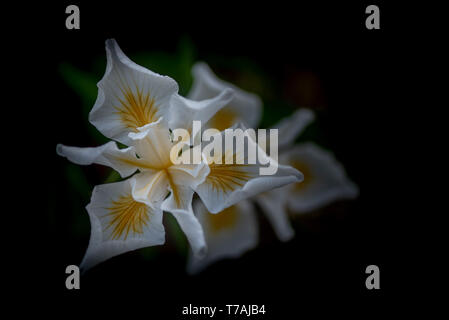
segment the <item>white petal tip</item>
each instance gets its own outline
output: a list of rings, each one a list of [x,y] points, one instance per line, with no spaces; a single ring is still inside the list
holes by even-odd
[[[314,111],[310,109],[304,108],[299,111],[302,115],[303,119],[305,119],[309,121],[313,121],[315,119],[315,115]]]
[[[63,152],[64,146],[61,144],[57,144],[56,148],[56,152],[59,156],[63,156],[64,158],[64,154]]]
[[[81,275],[84,275],[88,270],[89,269],[84,266],[80,266],[80,269],[79,267]]]
[[[298,180],[296,181],[294,182],[300,182],[304,181],[304,177],[303,173],[296,169],[293,170],[295,170],[294,175],[294,177]]]
[[[284,232],[284,233],[278,236],[279,240],[283,242],[287,242],[293,239],[295,235],[295,234],[294,230],[289,230],[288,232]]]
[[[210,74],[211,70],[210,67],[204,62],[200,61],[202,62],[196,62],[192,68],[193,73],[195,74],[199,72],[209,72]]]
[[[205,258],[207,254],[207,248],[206,246],[202,246],[202,247],[195,250],[194,253],[195,258],[201,260]]]
[[[112,50],[115,46],[117,43],[115,39],[113,38],[111,39],[107,39],[105,42],[106,49],[110,49]]]
[[[84,257],[82,261],[79,266],[80,272],[82,275],[86,273],[89,269],[91,269],[92,266],[87,263],[86,260],[87,262],[87,257]]]

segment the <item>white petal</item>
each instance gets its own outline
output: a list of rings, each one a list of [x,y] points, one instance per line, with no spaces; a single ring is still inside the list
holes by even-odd
[[[283,160],[304,173],[304,181],[298,184],[291,185],[290,199],[288,205],[292,212],[303,213],[320,208],[336,200],[343,199],[352,199],[358,196],[358,188],[346,175],[344,168],[335,158],[332,154],[312,143],[306,143],[295,146],[282,156]]]
[[[270,222],[276,234],[281,241],[287,241],[293,238],[295,232],[291,225],[286,208],[288,199],[288,190],[289,190],[288,186],[275,189],[258,195],[254,198],[258,203],[262,209],[264,213]]]
[[[206,162],[199,165],[179,165],[173,166],[166,171],[169,182],[169,189],[171,193],[169,197],[162,203],[161,208],[165,211],[171,212],[176,219],[187,238],[195,255],[201,258],[206,252],[206,246],[203,231],[193,212],[192,208],[193,188],[203,182],[209,171]]]
[[[209,99],[198,101],[187,99],[179,95],[173,95],[172,100],[171,113],[172,115],[169,124],[169,126],[172,130],[178,128],[187,129],[191,134],[192,128],[192,124],[193,120],[200,121],[203,127],[215,114],[232,100],[233,96],[233,89],[225,89],[216,96]]]
[[[278,128],[278,134],[279,138],[278,143],[279,149],[287,147],[293,143],[294,141],[315,118],[314,112],[309,109],[300,109],[294,113],[290,116],[283,119],[272,128]]]
[[[253,205],[248,201],[242,201],[220,213],[215,214],[209,213],[200,201],[194,201],[194,210],[197,217],[203,227],[208,248],[206,256],[200,260],[190,253],[187,268],[190,273],[197,273],[216,261],[227,258],[237,258],[247,251],[255,247],[258,241],[258,227]]]
[[[194,65],[192,72],[194,77],[192,88],[188,95],[190,99],[197,100],[209,99],[215,96],[227,88],[234,89],[234,96],[227,106],[220,110],[209,122],[209,127],[216,128],[220,131],[231,126],[237,122],[243,122],[247,127],[256,128],[260,121],[262,109],[262,103],[260,98],[256,95],[245,91],[237,87],[218,78],[212,71],[207,64],[201,62]]]
[[[119,172],[122,177],[127,177],[135,172],[140,164],[140,159],[137,158],[133,147],[129,147],[124,149],[119,149],[116,144],[117,143],[111,141],[101,146],[97,147],[79,148],[81,147],[72,147],[59,144],[57,146],[57,154],[64,157],[73,162],[80,165],[89,165],[94,163],[108,166]]]
[[[91,225],[91,235],[88,248],[81,264],[81,269],[86,270],[105,260],[117,255],[140,248],[150,246],[159,245],[165,243],[165,232],[162,223],[162,211],[150,208],[143,203],[137,202],[131,197],[131,186],[129,180],[114,183],[96,186],[93,191],[91,201],[86,208],[89,214]]]
[[[259,169],[263,166],[258,163],[254,164],[249,164],[247,160],[247,152],[244,151],[242,146],[235,147],[234,151],[226,146],[223,156],[222,164],[212,163],[209,164],[210,172],[205,181],[195,189],[199,196],[210,212],[215,213],[219,212],[226,208],[255,195],[290,183],[302,181],[302,173],[292,167],[280,165],[273,159],[271,159],[273,165],[278,167],[276,173],[272,175],[260,175]],[[245,146],[247,149],[256,148],[259,150],[259,160],[266,160],[270,159],[256,143],[254,142],[246,131],[242,132],[236,132],[237,136],[245,136],[248,142]],[[235,158],[234,164],[226,164],[226,160]],[[242,159],[244,164],[237,164],[238,159]],[[209,156],[208,161],[212,160]]]
[[[174,144],[170,140],[170,132],[161,118],[157,121],[139,128],[137,133],[130,133],[131,142],[135,147],[136,152],[138,155],[149,169],[163,169],[171,166],[170,151]]]
[[[207,248],[202,227],[198,220],[193,213],[190,202],[190,212],[173,210],[171,212],[176,219],[180,227],[185,234],[190,244],[193,254],[199,259],[203,258],[207,252]]]
[[[161,116],[168,120],[169,105],[171,96],[178,91],[178,84],[169,77],[160,75],[138,65],[131,61],[121,50],[115,40],[106,40],[107,64],[105,75],[98,84],[98,97],[89,117],[90,122],[107,137],[129,145],[130,141],[128,132],[136,132],[137,128],[158,120]]]

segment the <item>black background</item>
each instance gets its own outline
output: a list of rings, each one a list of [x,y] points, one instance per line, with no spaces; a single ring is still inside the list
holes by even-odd
[[[183,305],[265,304],[267,315],[250,318],[298,318],[307,311],[317,315],[355,313],[362,317],[383,311],[399,293],[402,266],[401,257],[406,248],[395,229],[398,214],[396,162],[394,156],[400,142],[393,137],[398,128],[396,117],[400,107],[393,97],[398,91],[397,77],[404,57],[399,50],[405,35],[394,22],[398,11],[383,3],[377,2],[381,10],[381,30],[366,30],[365,25],[365,8],[369,3],[362,2],[330,4],[323,2],[314,5],[297,3],[227,3],[217,4],[136,3],[128,2],[94,4],[76,1],[81,11],[81,30],[65,29],[65,8],[69,3],[28,8],[39,22],[34,29],[14,42],[24,45],[22,53],[29,68],[27,74],[20,76],[21,81],[32,81],[35,91],[24,92],[18,97],[29,110],[28,117],[33,126],[26,126],[30,156],[25,158],[21,168],[29,168],[29,157],[33,159],[33,164],[26,174],[32,177],[31,185],[19,186],[34,192],[32,219],[29,225],[33,241],[22,245],[15,253],[27,263],[17,268],[22,275],[12,277],[18,297],[30,296],[38,309],[63,315],[68,312],[83,315],[93,311],[99,315],[123,314],[129,317],[179,319]],[[200,54],[215,54],[247,57],[254,60],[273,77],[281,79],[291,70],[312,70],[320,75],[325,87],[328,107],[321,120],[337,158],[343,159],[350,175],[360,188],[360,197],[346,208],[348,212],[343,218],[325,217],[320,222],[329,226],[318,232],[297,229],[295,240],[285,244],[268,240],[263,249],[252,251],[239,260],[222,262],[199,276],[189,277],[184,272],[184,260],[173,254],[163,254],[152,264],[142,264],[131,254],[113,259],[93,270],[81,279],[81,290],[68,291],[65,287],[65,266],[80,263],[72,260],[71,249],[80,247],[60,231],[51,229],[39,216],[46,216],[39,204],[40,194],[50,192],[57,198],[62,191],[63,178],[58,176],[62,160],[55,155],[56,143],[81,145],[85,138],[76,136],[77,123],[82,120],[69,107],[75,104],[73,93],[61,82],[57,69],[60,61],[70,61],[79,66],[90,63],[91,57],[104,54],[104,39],[115,38],[129,53],[140,48],[171,51],[183,35],[189,35]],[[381,290],[366,290],[365,285],[365,267],[371,264],[379,265],[381,272]],[[20,27],[18,22],[10,25],[11,30]],[[61,305],[65,311],[58,311]]]

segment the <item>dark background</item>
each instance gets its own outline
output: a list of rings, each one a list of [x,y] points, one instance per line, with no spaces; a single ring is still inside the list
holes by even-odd
[[[396,116],[399,107],[392,97],[397,88],[398,61],[405,58],[397,51],[404,36],[393,21],[397,10],[381,2],[375,2],[381,10],[381,30],[366,30],[364,9],[371,3],[358,2],[343,4],[318,3],[314,5],[278,3],[227,3],[217,4],[135,3],[128,2],[95,4],[75,1],[81,12],[81,30],[65,29],[66,3],[36,8],[40,24],[21,41],[28,48],[24,50],[30,69],[29,75],[39,94],[23,92],[21,98],[31,110],[28,120],[37,125],[30,128],[29,152],[35,161],[29,172],[36,197],[30,225],[35,241],[22,246],[18,255],[28,261],[22,275],[33,269],[31,261],[39,265],[35,286],[17,286],[18,295],[33,296],[37,308],[53,313],[58,305],[81,315],[94,310],[99,315],[123,313],[129,317],[136,316],[155,319],[180,317],[183,305],[265,304],[267,315],[250,318],[299,318],[306,310],[317,314],[354,312],[362,317],[383,311],[397,295],[401,276],[400,258],[405,249],[395,223],[399,210],[395,200],[397,196],[394,151],[401,142],[392,137],[397,127]],[[261,68],[276,87],[275,92],[292,105],[311,103],[318,116],[321,140],[345,166],[350,177],[360,187],[360,197],[354,201],[337,203],[323,211],[295,221],[296,238],[287,244],[277,241],[266,221],[261,217],[261,247],[247,253],[240,259],[219,262],[196,277],[185,275],[185,258],[172,250],[162,250],[154,260],[144,261],[138,253],[129,253],[112,259],[88,272],[81,280],[81,290],[65,290],[65,266],[80,263],[88,239],[74,239],[69,231],[70,218],[65,215],[70,189],[63,174],[66,161],[56,156],[55,147],[57,143],[86,146],[92,143],[86,131],[77,130],[87,122],[79,110],[80,98],[61,80],[60,63],[68,62],[80,68],[91,68],[93,59],[104,56],[104,40],[115,37],[125,53],[156,50],[173,54],[182,38],[194,44],[196,57],[206,62],[243,57]],[[284,86],[293,78],[311,74],[317,79],[318,93],[305,100]],[[371,264],[379,265],[381,272],[381,290],[367,290],[365,268]],[[92,169],[84,168],[94,183],[101,183]]]

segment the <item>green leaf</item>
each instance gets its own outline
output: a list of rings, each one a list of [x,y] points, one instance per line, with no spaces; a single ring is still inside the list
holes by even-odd
[[[168,233],[175,246],[176,249],[181,256],[186,256],[188,247],[187,239],[176,220],[171,214],[166,214],[164,211],[164,224],[169,231]]]
[[[117,171],[113,170],[111,170],[110,174],[108,176],[105,180],[104,183],[110,183],[117,182],[121,180],[121,177]]]
[[[193,44],[189,37],[183,37],[180,41],[178,48],[179,79],[178,80],[180,84],[180,94],[186,95],[190,89],[193,81],[191,70],[195,61],[196,52]]]
[[[86,119],[86,124],[88,124],[87,119],[90,112],[96,100],[98,90],[96,85],[97,83],[97,77],[89,73],[80,70],[68,63],[62,63],[59,68],[60,74],[65,83],[80,97],[82,114],[84,119]],[[98,132],[96,128],[89,124],[87,128],[89,132],[96,142],[101,144],[106,142],[107,140],[102,134]]]
[[[67,164],[66,170],[66,174],[67,180],[72,188],[81,196],[83,200],[88,201],[90,197],[91,187],[82,169],[78,166],[71,164]]]
[[[92,75],[88,73],[82,71],[67,63],[62,63],[59,69],[61,76],[67,85],[77,93],[81,99],[83,106],[83,112],[85,116],[87,116],[95,102],[97,95],[97,88],[96,84],[97,82],[96,78]]]
[[[140,251],[141,256],[145,259],[143,260],[151,260],[155,259],[158,255],[160,251],[159,248],[155,247],[145,247],[147,248],[142,248]]]

